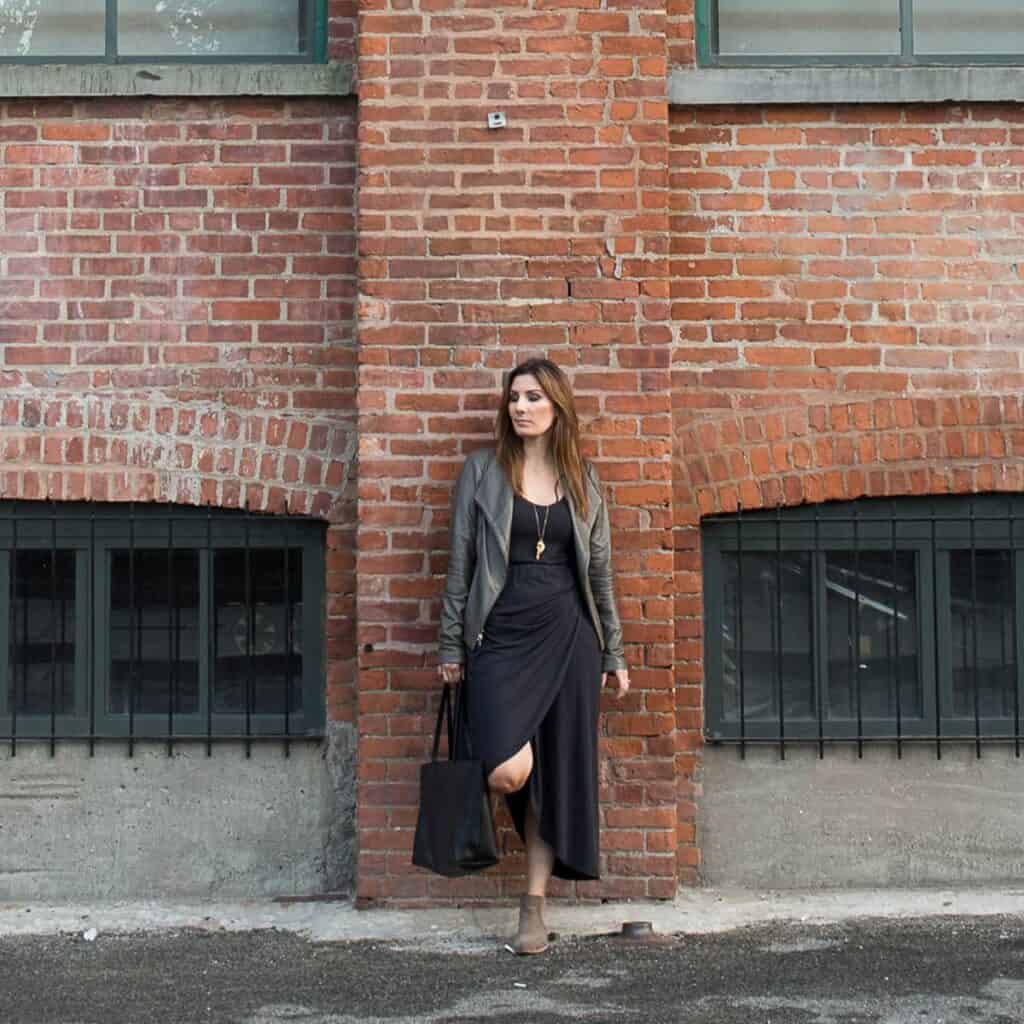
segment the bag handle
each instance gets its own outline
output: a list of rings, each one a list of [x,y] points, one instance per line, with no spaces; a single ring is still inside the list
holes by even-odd
[[[442,690],[442,694],[434,734],[432,752],[432,760],[437,761],[439,757],[440,742],[442,725],[447,722],[447,736],[449,752],[448,759],[453,760],[455,751],[454,746],[455,734],[454,730],[450,684],[445,683]]]
[[[465,724],[466,728],[466,752],[472,761],[473,749],[469,739],[469,696],[466,690],[466,680],[459,684],[454,700],[452,696],[453,685],[446,682],[441,689],[441,699],[440,706],[437,710],[437,721],[434,727],[434,745],[430,756],[435,762],[441,747],[441,726],[446,725],[449,744],[449,761],[455,761],[455,754],[459,747],[459,737]]]
[[[460,738],[464,731],[465,737],[464,748],[466,757],[471,760],[475,758],[471,738],[471,731],[469,727],[468,681],[464,679],[462,683],[458,686],[454,700],[454,712],[455,732],[453,737],[454,745],[453,749],[463,749],[460,745]]]
[[[458,686],[454,700],[452,696],[453,685],[447,683],[443,685],[441,699],[435,727],[432,750],[432,760],[438,760],[439,756],[442,727],[446,725],[446,732],[448,747],[448,760],[455,760],[462,726],[466,724],[466,752],[472,760],[472,751],[469,739],[468,722],[468,697],[465,680]]]

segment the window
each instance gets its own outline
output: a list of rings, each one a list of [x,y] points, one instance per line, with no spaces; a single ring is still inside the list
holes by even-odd
[[[129,739],[285,738],[319,734],[323,724],[323,619],[324,599],[323,527],[318,522],[169,506],[65,505],[0,502],[0,652],[0,730],[3,740],[122,737]]]
[[[1016,613],[1024,602],[1024,497],[984,496],[980,498],[859,502],[713,517],[704,524],[706,715],[708,737],[714,741],[769,742],[849,740],[859,743],[896,740],[974,741],[980,753],[981,740],[1012,741],[1020,751],[1024,686],[1024,625]]]
[[[139,61],[180,62],[256,61],[311,62],[325,60],[326,4],[321,0],[101,0],[0,0],[0,61],[27,63],[105,62],[112,63]]]
[[[815,0],[698,0],[698,39],[702,63],[726,66],[765,65],[850,65],[979,64],[1020,64],[1024,53],[1024,6],[1017,0],[978,0],[970,4],[955,0]]]

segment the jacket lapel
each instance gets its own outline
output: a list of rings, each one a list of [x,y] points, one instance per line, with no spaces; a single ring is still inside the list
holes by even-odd
[[[563,479],[562,486],[568,497],[571,512],[577,565],[581,574],[586,575],[589,568],[590,554],[590,538],[597,516],[601,495],[591,478],[589,472],[585,472],[584,481],[588,498],[588,510],[585,520],[581,515]]]
[[[511,527],[513,511],[513,494],[504,472],[496,459],[492,457],[489,461],[477,488],[474,499],[495,534],[507,562],[509,554]]]
[[[599,489],[595,484],[589,472],[585,472],[585,482],[588,498],[588,503],[587,526],[588,534],[592,529],[597,517],[600,504],[602,500],[602,495]]]

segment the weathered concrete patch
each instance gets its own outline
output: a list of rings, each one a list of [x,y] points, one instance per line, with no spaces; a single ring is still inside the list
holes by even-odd
[[[320,943],[374,940],[389,943],[392,949],[474,953],[499,948],[515,930],[514,907],[438,907],[421,910],[355,910],[350,901],[276,902],[264,899],[247,901],[150,901],[55,903],[29,901],[0,903],[0,936],[56,935],[95,927],[103,934],[159,934],[188,929],[209,933],[273,930],[298,935]],[[973,918],[1002,915],[1024,916],[1024,889],[972,890],[858,890],[831,892],[771,892],[730,889],[681,890],[675,901],[595,904],[550,902],[548,925],[562,936],[557,946],[575,936],[598,936],[619,930],[623,920],[650,919],[659,934],[709,935],[774,922],[808,924],[915,919]],[[786,935],[786,943],[805,940]]]
[[[354,65],[350,62],[323,64],[162,64],[156,62],[126,65],[72,64],[0,65],[0,97],[155,96],[219,96],[242,95],[303,96],[310,95],[346,96],[354,93]]]
[[[526,1020],[535,1020],[539,1017],[561,1019],[629,1019],[637,1017],[640,1011],[617,1003],[588,1004],[554,999],[538,991],[532,991],[525,981],[522,988],[488,990],[472,996],[456,1000],[451,1005],[434,1010],[396,1016],[324,1014],[303,1006],[287,1005],[262,1007],[252,1016],[245,1019],[245,1024],[279,1024],[284,1021],[299,1021],[303,1024],[431,1024],[462,1020],[470,1021],[507,1020],[512,1016]]]
[[[339,754],[325,770],[319,743],[296,740],[285,758],[279,744],[254,744],[248,758],[243,744],[219,743],[210,757],[200,745],[179,745],[169,757],[164,743],[138,744],[131,759],[119,744],[99,745],[91,758],[85,745],[63,745],[54,758],[42,744],[20,745],[16,757],[0,752],[0,900],[36,903],[166,898],[171,899],[251,898],[324,892],[330,862],[332,880],[338,884],[351,870],[352,783],[342,779],[351,768],[351,755]],[[339,739],[332,748],[343,751],[347,744]]]
[[[347,723],[329,723],[323,750],[324,777],[321,792],[321,813],[324,826],[323,846],[324,856],[323,870],[325,887],[328,892],[340,894],[351,894],[355,888],[356,858],[356,807],[357,739],[355,726]]]
[[[938,761],[932,748],[908,747],[898,760],[894,748],[868,747],[860,759],[852,747],[831,748],[822,760],[812,748],[789,748],[784,762],[774,749],[750,749],[743,760],[735,748],[707,748],[704,757],[704,793],[698,823],[704,879],[711,885],[774,889],[841,889],[880,885],[888,887],[1015,885],[1024,875],[1024,790],[1021,786],[1021,765],[1010,748],[993,748],[979,761],[971,748],[949,746]]]
[[[835,940],[829,940],[806,938],[799,941],[776,943],[763,947],[764,952],[774,955],[800,954],[810,952],[818,952],[830,949],[841,948],[842,943]]]
[[[944,1024],[1006,1024],[1024,1019],[1024,983],[1018,979],[998,978],[987,984],[977,996],[946,996],[923,992],[910,995],[828,999],[814,998],[789,998],[784,996],[702,999],[700,1005],[713,1010],[716,1003],[734,1008],[744,1006],[767,1015],[798,1013],[807,1024],[842,1024],[847,1021],[870,1022],[877,1024],[921,1024],[925,1022],[940,1022]],[[879,979],[879,988],[885,988],[886,979]]]
[[[599,989],[606,988],[612,985],[615,979],[612,975],[621,975],[625,972],[619,971],[598,974],[577,969],[573,969],[553,980],[552,984],[585,989]]]
[[[772,103],[794,104],[866,103],[1019,102],[1024,99],[1024,84],[1015,68],[974,66],[952,67],[913,67],[893,68],[860,66],[856,67],[699,68],[675,67],[669,72],[669,103],[682,105],[763,104],[768,96]]]

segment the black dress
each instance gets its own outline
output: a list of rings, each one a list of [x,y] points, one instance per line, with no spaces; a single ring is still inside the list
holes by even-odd
[[[510,556],[506,583],[484,625],[482,643],[468,654],[467,699],[473,754],[482,760],[488,773],[530,741],[535,765],[526,787],[506,797],[517,832],[523,839],[527,804],[534,805],[541,837],[555,851],[554,876],[575,880],[599,878],[598,766],[597,739],[601,673],[601,655],[597,635],[584,604],[576,579],[572,521],[566,498],[549,506],[542,557],[536,558],[537,516],[543,525],[545,509],[515,495],[511,529]]]

